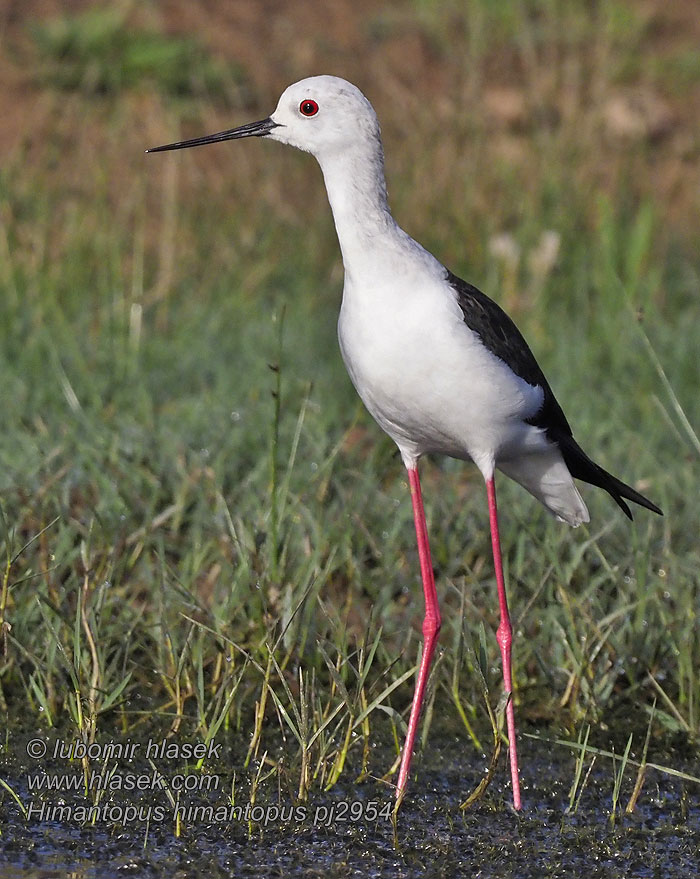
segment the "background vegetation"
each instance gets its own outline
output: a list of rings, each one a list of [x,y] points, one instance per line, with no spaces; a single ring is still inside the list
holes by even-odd
[[[400,460],[358,403],[340,361],[334,334],[343,272],[320,174],[311,158],[260,140],[165,156],[143,155],[146,147],[268,116],[289,81],[326,71],[355,81],[373,102],[383,124],[391,201],[397,220],[452,268],[499,300],[521,324],[587,451],[664,507],[663,521],[640,510],[632,526],[603,494],[590,489],[591,528],[572,531],[555,522],[516,486],[500,481],[505,559],[514,618],[516,699],[524,732],[537,722],[573,737],[589,722],[600,745],[645,725],[655,699],[654,738],[679,731],[693,743],[699,728],[697,481],[700,159],[700,25],[692,2],[569,2],[350,2],[277,4],[55,2],[24,0],[0,12],[2,107],[0,190],[0,486],[4,575],[0,597],[0,711],[9,728],[20,720],[101,738],[152,727],[202,738],[237,729],[298,790],[335,781],[349,759],[379,775],[391,766],[371,764],[369,746],[393,730],[400,743],[420,641],[421,592],[407,488]],[[499,694],[497,613],[483,485],[474,469],[450,460],[423,465],[425,495],[445,624],[431,691],[433,728],[456,723],[466,754],[488,729],[480,672],[495,704]]]

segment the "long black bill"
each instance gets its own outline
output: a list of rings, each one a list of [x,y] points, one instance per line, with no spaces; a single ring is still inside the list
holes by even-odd
[[[205,136],[160,146],[146,150],[147,153],[180,149],[219,142],[234,139],[253,136],[263,136],[269,134],[271,130],[278,126],[269,116],[268,118],[232,129]]]

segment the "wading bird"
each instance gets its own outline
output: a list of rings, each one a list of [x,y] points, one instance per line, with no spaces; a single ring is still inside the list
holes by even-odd
[[[441,623],[417,466],[422,454],[437,453],[474,462],[485,479],[500,613],[497,635],[502,660],[514,809],[521,808],[511,673],[512,636],[501,559],[494,476],[496,468],[520,484],[559,519],[574,527],[589,521],[588,511],[573,478],[604,488],[631,519],[626,499],[661,514],[659,507],[593,462],[576,443],[568,422],[536,360],[515,324],[496,303],[470,284],[458,278],[398,226],[388,208],[379,122],[370,102],[353,84],[334,76],[314,76],[287,87],[271,117],[219,133],[154,148],[148,152],[179,149],[252,136],[264,136],[313,154],[321,166],[341,249],[345,275],[338,330],[341,353],[352,382],[370,414],[397,445],[408,472],[425,600],[424,641],[396,790],[399,802],[405,792],[421,706]]]

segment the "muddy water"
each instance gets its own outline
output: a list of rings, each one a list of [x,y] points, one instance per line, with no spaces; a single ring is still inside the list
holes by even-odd
[[[458,805],[479,781],[486,760],[476,758],[460,738],[431,734],[429,752],[416,759],[417,776],[399,817],[396,835],[388,815],[391,803],[388,788],[377,779],[339,784],[329,793],[312,792],[307,803],[298,803],[274,778],[260,787],[251,805],[250,786],[254,773],[241,768],[241,748],[228,742],[207,755],[204,772],[196,771],[191,754],[158,752],[158,738],[147,756],[142,741],[134,753],[94,753],[89,762],[91,791],[37,788],[37,778],[78,776],[84,785],[83,764],[55,743],[71,744],[39,731],[10,737],[0,757],[0,777],[12,787],[28,813],[25,818],[11,795],[0,786],[0,879],[156,877],[281,876],[405,877],[432,876],[602,877],[692,877],[700,874],[700,787],[650,769],[634,814],[610,824],[614,775],[611,761],[596,760],[574,815],[566,814],[575,760],[572,751],[523,736],[521,747],[524,813],[516,816],[510,808],[505,762],[482,800],[464,814]],[[692,750],[655,752],[650,759],[698,775]],[[635,771],[629,770],[622,785],[621,801],[626,805],[634,783]],[[372,767],[383,768],[392,763],[389,751],[372,754]],[[181,836],[176,837],[175,809],[180,808]],[[166,778],[173,802],[159,785],[160,777]],[[232,805],[232,766],[236,767],[235,797]],[[220,779],[217,787],[202,782],[203,777]],[[296,781],[290,773],[290,791]]]

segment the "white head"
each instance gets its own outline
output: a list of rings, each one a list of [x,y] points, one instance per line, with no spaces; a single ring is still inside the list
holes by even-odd
[[[380,140],[380,128],[374,109],[362,92],[354,85],[338,77],[323,75],[304,79],[288,87],[283,93],[271,118],[277,127],[270,132],[270,137],[311,153],[319,159],[323,156]]]
[[[147,152],[177,149],[251,136],[268,136],[273,139],[311,153],[321,162],[325,157],[351,150],[368,149],[381,152],[380,129],[376,115],[370,103],[357,87],[338,77],[322,75],[304,79],[289,86],[283,93],[273,114],[266,119],[215,134],[154,148]]]

